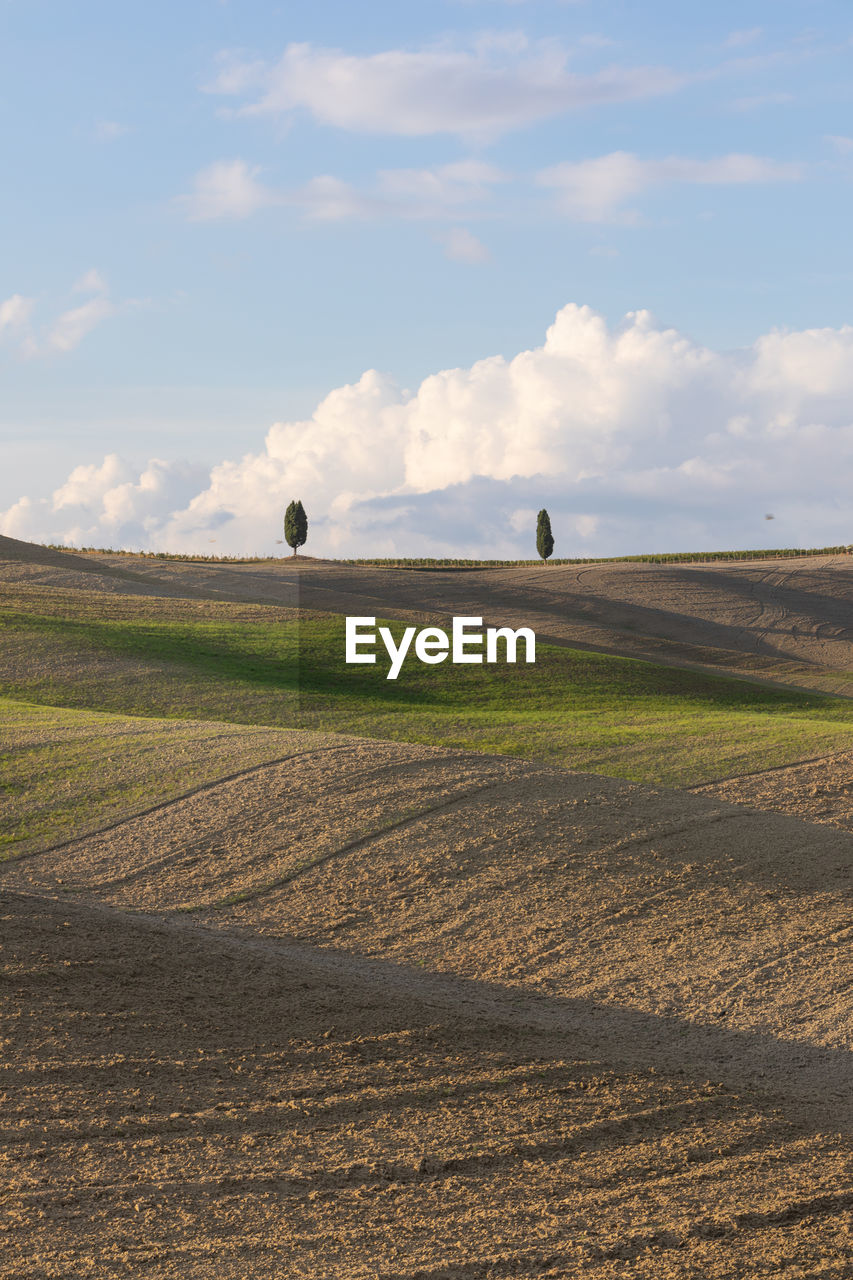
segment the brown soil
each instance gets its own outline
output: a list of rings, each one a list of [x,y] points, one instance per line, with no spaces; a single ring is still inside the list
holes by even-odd
[[[625,1069],[583,1055],[566,1035],[538,1033],[480,1009],[418,999],[416,993],[342,965],[330,966],[323,951],[242,941],[81,905],[3,893],[0,900],[4,944],[2,1218],[1,1276],[6,1280],[106,1280],[126,1276],[212,1280],[349,1277],[359,1280],[472,1280],[489,1277],[588,1277],[592,1280],[713,1280],[848,1276],[853,1247],[848,1144],[754,1098],[685,1073]]]
[[[787,813],[815,822],[833,825],[853,832],[853,752],[845,752],[781,768],[745,775],[716,783],[691,788],[695,794],[716,795],[741,805]]]
[[[777,1095],[825,1103],[838,1123],[853,1123],[850,1068],[853,1021],[850,999],[850,879],[853,839],[848,833],[695,795],[470,753],[352,740],[319,749],[308,736],[303,754],[258,769],[95,835],[3,868],[2,881],[7,887],[84,895],[126,909],[190,912],[213,927],[303,941],[478,981],[549,997],[548,1016],[593,1049],[671,1068],[688,1058],[698,1069],[741,1086],[762,1077]]]

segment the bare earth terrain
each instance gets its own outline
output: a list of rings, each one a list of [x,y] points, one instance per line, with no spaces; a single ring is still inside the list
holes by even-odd
[[[3,1117],[0,1277],[271,1277],[437,1280],[542,1277],[844,1280],[853,1273],[851,795],[851,752],[681,792],[476,753],[291,731],[286,759],[260,738],[251,770],[174,795],[153,810],[0,865]],[[848,558],[705,566],[614,566],[441,575],[354,569],[332,564],[209,566],[49,552],[0,539],[5,582],[404,617],[469,613],[535,627],[544,639],[853,693],[853,565]]]
[[[844,1144],[751,1096],[685,1073],[623,1069],[579,1054],[570,1037],[530,1031],[487,1013],[393,986],[308,948],[262,946],[79,905],[5,894],[0,899],[8,996],[4,1008],[4,1212],[0,1275],[17,1278],[142,1276],[226,1278],[298,1276],[438,1280],[517,1276],[554,1277],[812,1277],[841,1280],[849,1274],[851,1188]]]
[[[853,832],[853,751],[835,755],[761,773],[744,775],[718,783],[692,788],[695,794],[718,795],[738,804],[779,811],[802,817],[810,821],[829,824]]]

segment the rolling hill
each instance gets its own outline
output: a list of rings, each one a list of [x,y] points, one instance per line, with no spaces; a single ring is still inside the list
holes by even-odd
[[[851,1260],[851,863],[849,562],[603,567],[587,578],[550,568],[439,575],[320,564],[212,565],[54,552],[0,539],[3,809],[0,813],[3,1004],[4,1167],[2,1276],[365,1277],[400,1280],[589,1276],[594,1280],[817,1276],[845,1280]],[[405,620],[474,612],[496,622],[532,622],[552,643],[535,678],[510,687],[413,673],[390,693],[380,672],[353,691],[335,656],[342,611]]]

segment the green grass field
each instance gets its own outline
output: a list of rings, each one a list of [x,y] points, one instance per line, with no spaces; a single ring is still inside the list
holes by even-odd
[[[40,592],[28,611],[20,598],[8,599],[0,612],[0,693],[32,703],[140,716],[325,730],[511,754],[573,768],[680,787],[849,748],[853,742],[853,705],[847,700],[791,691],[649,663],[539,645],[536,666],[427,667],[409,660],[396,682],[387,681],[384,654],[375,668],[344,666],[343,618],[325,614],[298,619],[284,609],[124,597],[113,600],[67,592]],[[390,623],[397,635],[404,624]]]
[[[415,660],[407,662],[396,682],[385,679],[388,664],[383,653],[375,667],[344,667],[343,620],[303,623],[299,658],[300,722],[310,728],[333,727],[355,734],[462,747],[541,760],[574,769],[681,787],[849,748],[853,742],[853,705],[845,700],[787,690],[677,668],[553,646],[537,646],[537,664],[426,667]],[[403,624],[391,624],[396,635]]]

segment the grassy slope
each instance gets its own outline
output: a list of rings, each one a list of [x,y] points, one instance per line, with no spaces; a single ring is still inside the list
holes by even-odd
[[[0,698],[0,860],[47,846],[72,834],[82,834],[213,781],[289,754],[291,735],[277,730],[217,723],[175,722],[43,707]]]
[[[683,786],[849,747],[853,741],[853,706],[848,702],[638,661],[550,646],[537,646],[537,664],[425,667],[415,660],[406,663],[397,681],[386,680],[387,660],[383,653],[376,667],[344,667],[343,620],[303,623],[300,651],[301,722],[308,727],[334,726],[355,734],[456,746],[538,759],[576,769],[668,785]]]
[[[853,708],[849,701],[776,689],[638,661],[539,646],[536,666],[426,667],[412,659],[395,683],[384,679],[388,664],[347,668],[343,662],[343,618],[315,615],[297,621],[288,610],[127,597],[109,598],[40,590],[28,610],[21,595],[0,609],[0,692],[33,702],[130,714],[338,731],[520,755],[581,769],[671,785],[686,785],[848,748],[853,740]]]

